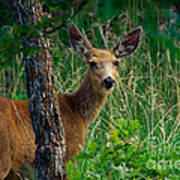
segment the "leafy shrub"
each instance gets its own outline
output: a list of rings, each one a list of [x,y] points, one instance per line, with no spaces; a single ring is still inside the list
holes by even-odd
[[[142,131],[142,127],[138,120],[134,120],[130,121],[117,119],[117,125],[110,132],[105,134],[105,140],[104,144],[99,144],[95,142],[92,142],[88,144],[85,150],[80,151],[78,155],[74,157],[77,161],[78,160],[76,165],[69,161],[67,165],[67,169],[68,178],[72,180],[93,180],[97,179],[104,180],[110,179],[114,180],[125,179],[162,179],[165,177],[172,179],[178,179],[178,167],[173,166],[169,167],[168,161],[161,161],[165,158],[162,152],[153,153],[153,151],[149,149],[147,144],[141,144],[140,137],[140,131]],[[166,154],[168,160],[170,154]],[[173,150],[170,148],[171,154]],[[171,159],[173,163],[173,161],[176,159]],[[178,153],[174,151],[173,153]]]

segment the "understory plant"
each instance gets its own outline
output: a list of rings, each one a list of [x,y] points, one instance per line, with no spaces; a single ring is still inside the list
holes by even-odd
[[[68,178],[72,180],[109,180],[132,179],[166,179],[171,179],[178,180],[179,178],[180,163],[178,147],[177,146],[171,147],[170,144],[156,144],[156,139],[154,139],[154,143],[153,145],[149,143],[141,141],[141,135],[142,127],[138,120],[124,120],[116,119],[116,127],[110,128],[109,132],[106,132],[103,139],[104,143],[98,144],[98,140],[88,143],[85,149],[80,151],[78,155],[73,158],[78,161],[75,165],[71,160],[67,164],[67,169],[66,169]]]

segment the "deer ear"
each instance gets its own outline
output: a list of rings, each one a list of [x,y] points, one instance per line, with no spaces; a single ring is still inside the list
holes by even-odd
[[[113,50],[114,55],[115,53],[116,58],[124,57],[129,55],[134,52],[137,47],[139,43],[141,28],[140,26],[139,28],[135,29],[134,30],[130,32],[122,38],[122,39],[116,46]]]
[[[71,43],[74,49],[75,50],[79,53],[83,55],[87,55],[86,54],[90,49],[92,49],[92,46],[88,39],[84,36],[83,36],[79,30],[74,24],[70,24],[69,27],[69,31],[70,35]]]

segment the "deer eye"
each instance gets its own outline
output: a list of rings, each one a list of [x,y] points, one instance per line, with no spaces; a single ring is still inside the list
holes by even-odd
[[[92,61],[90,62],[89,63],[90,67],[92,68],[96,67],[97,63],[96,65],[96,62]]]
[[[118,66],[119,65],[119,61],[115,61],[114,64],[116,66]]]

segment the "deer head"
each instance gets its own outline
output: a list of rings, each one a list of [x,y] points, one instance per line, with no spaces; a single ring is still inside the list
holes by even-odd
[[[112,88],[115,82],[118,69],[118,65],[120,61],[120,58],[123,57],[127,56],[134,52],[137,47],[139,43],[141,28],[138,28],[132,31],[123,37],[119,43],[115,46],[115,48],[108,50],[93,48],[90,42],[86,37],[82,35],[78,28],[73,24],[71,24],[70,26],[69,24],[69,29],[71,40],[72,45],[75,51],[85,56],[86,62],[89,66],[88,73],[92,82],[93,89],[98,92],[102,93],[104,92],[105,93],[109,92]]]

